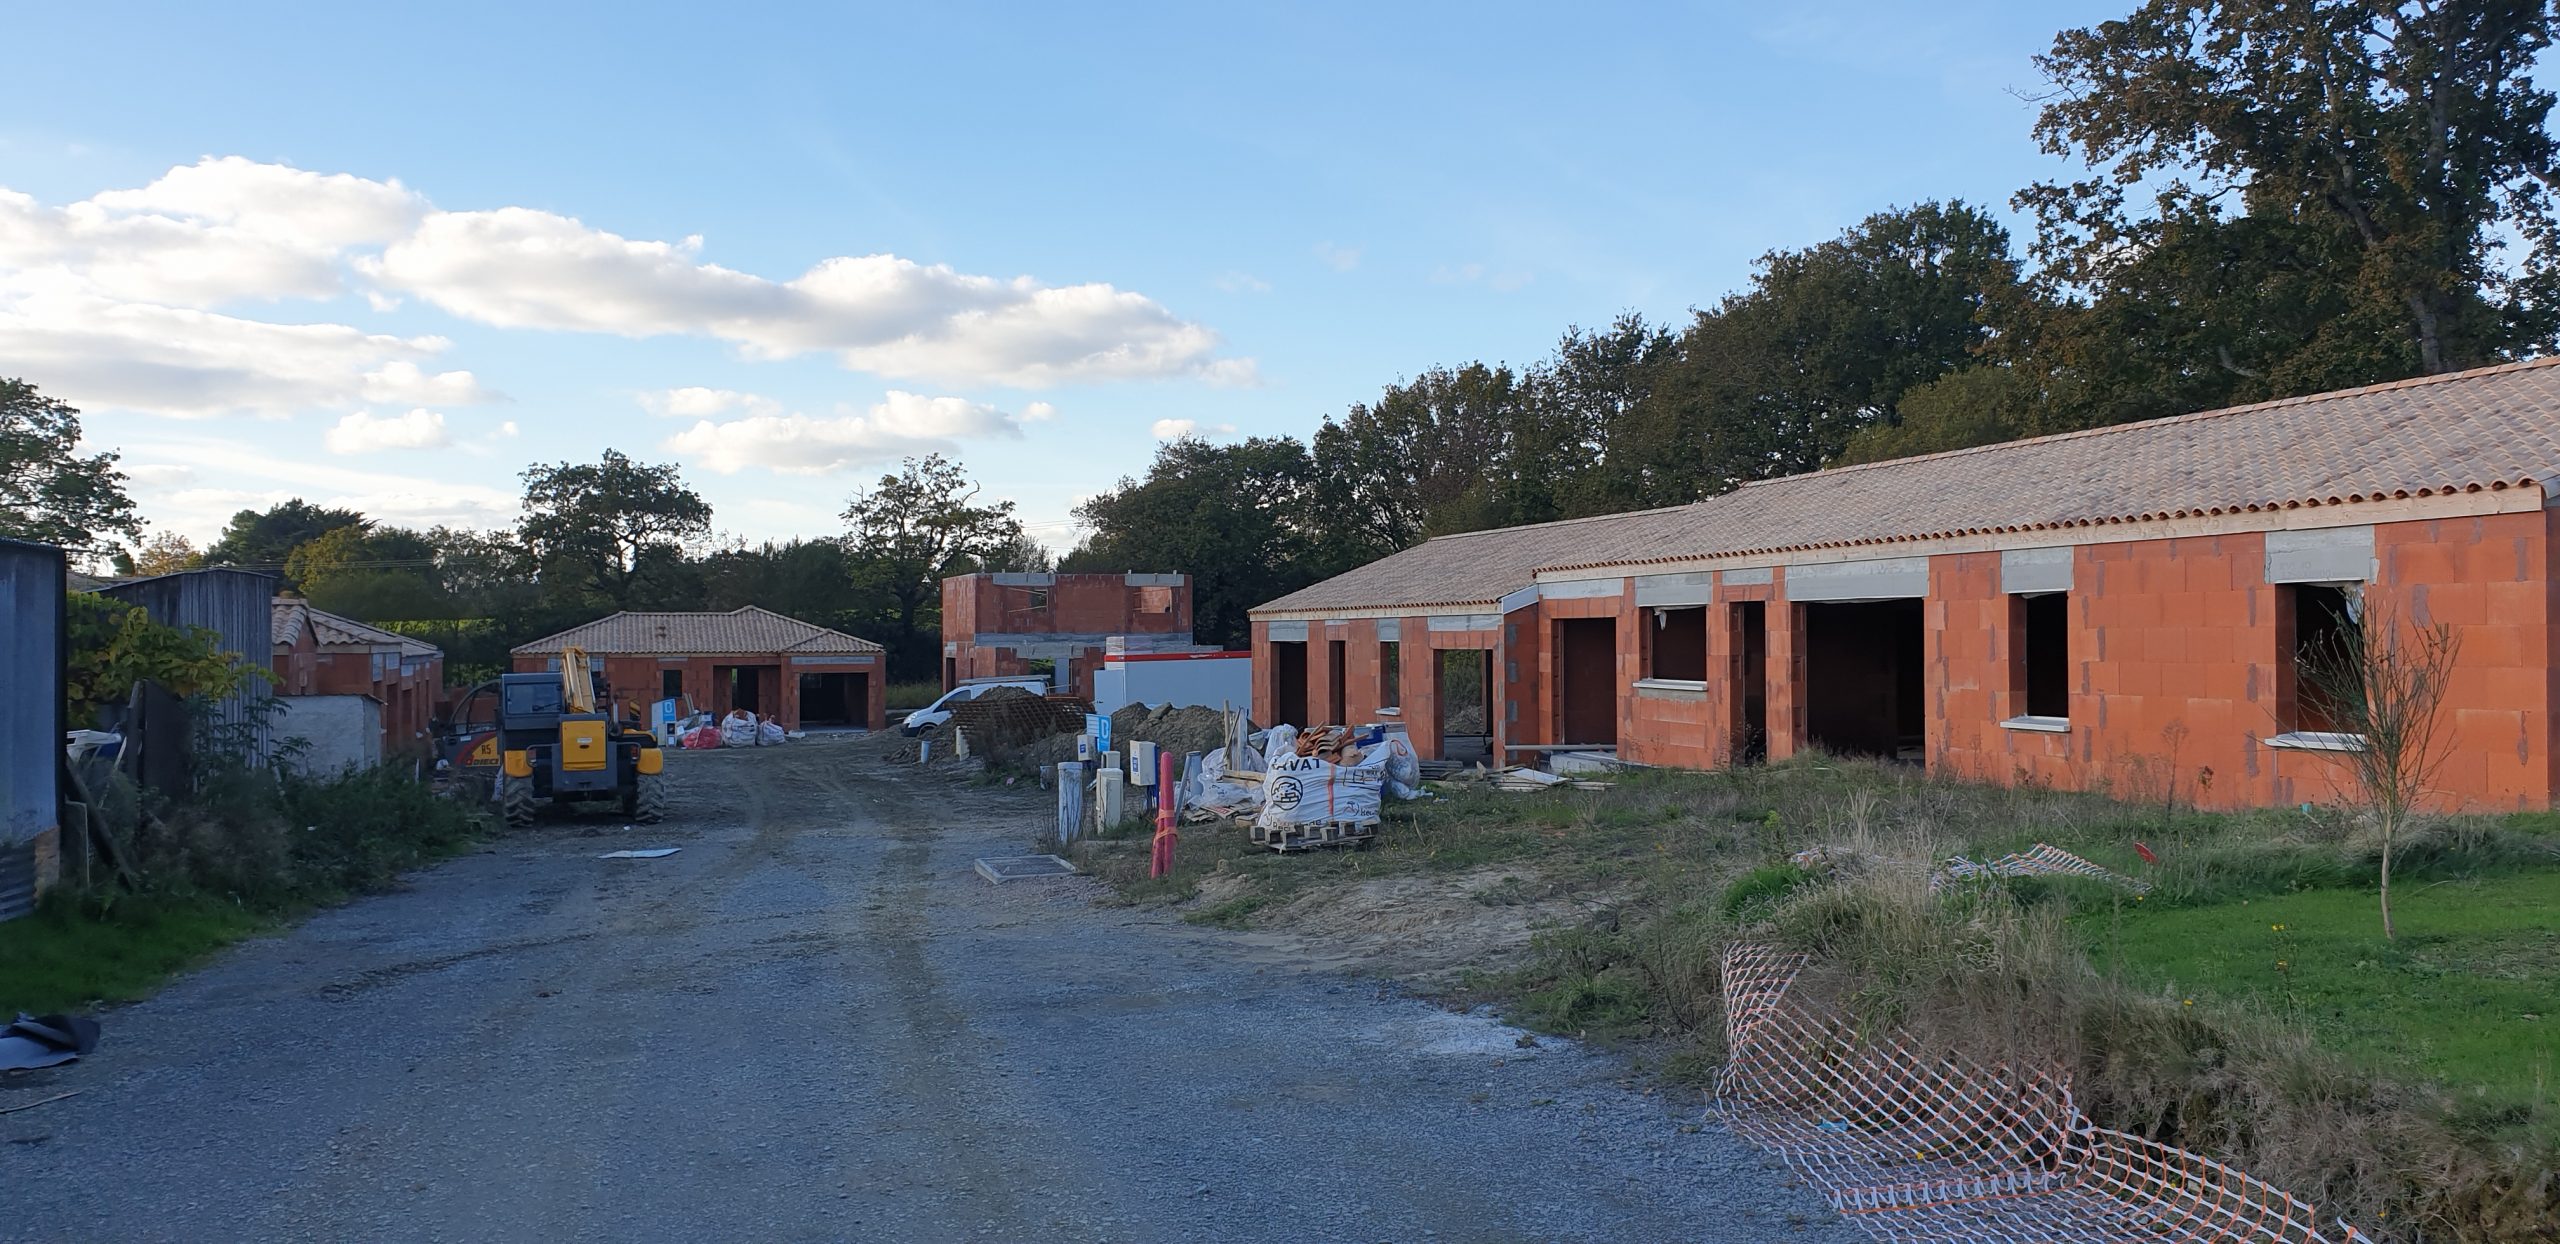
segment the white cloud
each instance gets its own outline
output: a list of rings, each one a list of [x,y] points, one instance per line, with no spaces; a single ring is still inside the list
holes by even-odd
[[[441,337],[400,338],[335,324],[284,324],[61,290],[14,292],[0,273],[0,354],[12,369],[76,405],[114,407],[181,417],[246,413],[277,417],[312,408],[349,408],[364,404],[451,405],[485,402],[493,397],[469,371],[430,372],[420,365],[449,347]]]
[[[1019,438],[1018,419],[994,407],[955,397],[931,397],[891,390],[883,401],[858,414],[842,407],[833,417],[819,418],[802,413],[754,415],[725,422],[703,420],[665,440],[662,446],[717,474],[732,474],[749,467],[762,467],[784,474],[822,474],[948,447],[956,439]]]
[[[1196,420],[1168,418],[1156,420],[1150,429],[1156,440],[1168,441],[1192,437],[1204,439],[1216,439],[1232,437],[1238,432],[1233,424],[1200,425]]]
[[[1035,401],[1025,406],[1020,414],[1020,421],[1025,423],[1044,422],[1054,419],[1057,413],[1055,406],[1045,401]]]
[[[1312,249],[1318,259],[1328,267],[1338,272],[1348,272],[1358,268],[1362,255],[1360,248],[1339,246],[1331,241],[1317,243]]]
[[[383,451],[440,448],[451,444],[442,413],[421,408],[396,416],[377,416],[364,410],[345,415],[324,437],[328,450],[338,454],[353,454]]]
[[[1267,282],[1244,271],[1230,271],[1219,276],[1214,284],[1223,292],[1257,294],[1268,293],[1273,287]]]
[[[318,174],[283,165],[258,163],[239,157],[207,157],[192,166],[178,166],[141,189],[101,193],[90,201],[109,210],[171,214],[234,225],[266,235],[290,237],[333,248],[384,243],[407,232],[427,211],[426,200],[394,180],[378,182],[343,174]]]
[[[0,190],[0,272],[21,286],[50,284],[122,299],[204,307],[241,299],[330,298],[344,289],[340,253],[349,246],[385,243],[409,230],[424,211],[424,201],[400,186],[343,175],[328,176],[231,157],[175,168],[145,188],[106,192],[61,208],[46,208],[25,194]]]
[[[727,413],[734,410],[757,414],[777,413],[780,403],[760,395],[732,390],[691,386],[642,393],[638,395],[638,402],[651,413],[664,417],[702,418]]]
[[[883,254],[825,259],[791,281],[775,281],[702,261],[700,236],[673,243],[628,239],[561,215],[523,208],[433,213],[414,232],[357,265],[385,287],[405,290],[457,315],[500,326],[611,333],[627,336],[696,335],[728,341],[756,359],[830,351],[848,368],[895,377],[1032,387],[1050,384],[1199,375],[1217,363],[1218,335],[1139,294],[1096,283],[1053,288],[1024,277],[998,280]]]
[[[318,505],[356,509],[385,523],[421,527],[443,524],[484,528],[511,524],[519,511],[519,499],[511,489],[351,467],[330,461],[302,461],[280,457],[265,447],[242,444],[234,438],[188,438],[128,444],[131,455],[158,460],[180,459],[194,463],[225,486],[164,488],[137,480],[136,496],[155,523],[201,540],[216,536],[232,513],[243,508],[262,508],[295,496]]]
[[[502,422],[496,429],[493,435],[497,437],[508,438],[514,438],[520,434],[519,426],[513,419]]]
[[[185,417],[458,406],[498,399],[468,369],[433,370],[451,344],[439,336],[394,336],[326,320],[402,309],[405,296],[489,325],[636,336],[686,335],[726,341],[750,359],[825,354],[844,367],[887,375],[1017,387],[1184,376],[1222,385],[1255,383],[1252,359],[1219,357],[1219,336],[1142,295],[1101,283],[1050,286],[1028,277],[996,278],[881,254],[827,258],[791,279],[772,279],[705,262],[699,236],[674,242],[627,239],[551,212],[517,207],[443,213],[402,183],[210,156],[131,189],[112,189],[58,208],[0,186],[0,361],[76,404]],[[716,409],[674,410],[719,398],[677,390],[666,395],[673,416],[779,415],[779,406],[743,395]],[[313,299],[343,312],[251,319],[235,304]]]

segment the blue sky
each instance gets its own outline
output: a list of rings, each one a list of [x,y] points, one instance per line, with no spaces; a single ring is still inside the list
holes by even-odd
[[[2068,171],[2032,143],[2034,56],[2059,28],[2119,16],[2131,3],[1618,6],[764,7],[747,16],[656,6],[372,6],[332,15],[245,6],[44,6],[11,17],[12,73],[0,77],[0,366],[83,408],[92,443],[122,450],[153,524],[204,539],[233,509],[291,495],[360,506],[397,522],[505,523],[523,465],[622,451],[682,463],[728,533],[755,538],[834,532],[845,495],[905,452],[945,448],[1061,548],[1073,502],[1143,469],[1157,437],[1184,420],[1206,436],[1296,433],[1432,364],[1539,357],[1568,324],[1600,324],[1626,308],[1673,320],[1741,285],[1759,253],[1821,241],[1883,206],[1953,196],[1998,206],[2026,182]]]

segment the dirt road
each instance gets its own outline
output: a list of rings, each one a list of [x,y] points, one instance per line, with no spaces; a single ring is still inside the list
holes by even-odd
[[[952,786],[886,766],[854,743],[812,743],[774,751],[685,755],[672,761],[676,811],[667,825],[625,831],[617,822],[547,824],[225,956],[150,1000],[106,1015],[106,1042],[88,1062],[9,1085],[2,1104],[77,1088],[81,1095],[0,1118],[0,1239],[640,1239],[921,1241],[1849,1240],[1825,1208],[1681,1104],[1623,1087],[1618,1061],[1436,1009],[1373,982],[1294,969],[1213,932],[1093,905],[1084,881],[987,886],[969,873],[975,856],[1020,853],[1039,811],[1037,792]],[[680,846],[662,860],[598,860],[607,849]]]

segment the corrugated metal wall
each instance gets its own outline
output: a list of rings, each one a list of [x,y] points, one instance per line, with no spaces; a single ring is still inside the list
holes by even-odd
[[[0,539],[0,920],[22,914],[33,901],[34,840],[58,824],[57,778],[61,746],[61,631],[65,584],[64,555],[50,546]]]
[[[168,625],[205,627],[220,634],[223,649],[240,654],[244,662],[266,669],[272,662],[272,603],[278,580],[273,575],[232,569],[209,569],[177,573],[112,585],[101,590],[105,595],[144,608],[153,620]],[[272,685],[259,679],[248,690],[215,706],[216,722],[229,727],[251,720],[249,705],[272,695]],[[271,754],[272,742],[262,734],[254,740],[255,759],[262,764]]]

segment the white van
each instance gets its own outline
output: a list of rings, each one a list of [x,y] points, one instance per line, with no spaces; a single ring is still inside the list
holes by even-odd
[[[940,726],[950,719],[952,706],[975,698],[996,687],[1008,687],[1026,691],[1034,695],[1046,695],[1050,689],[1048,679],[1037,675],[1020,678],[996,679],[966,683],[952,689],[924,708],[913,711],[901,723],[900,730],[909,737],[921,735]]]

